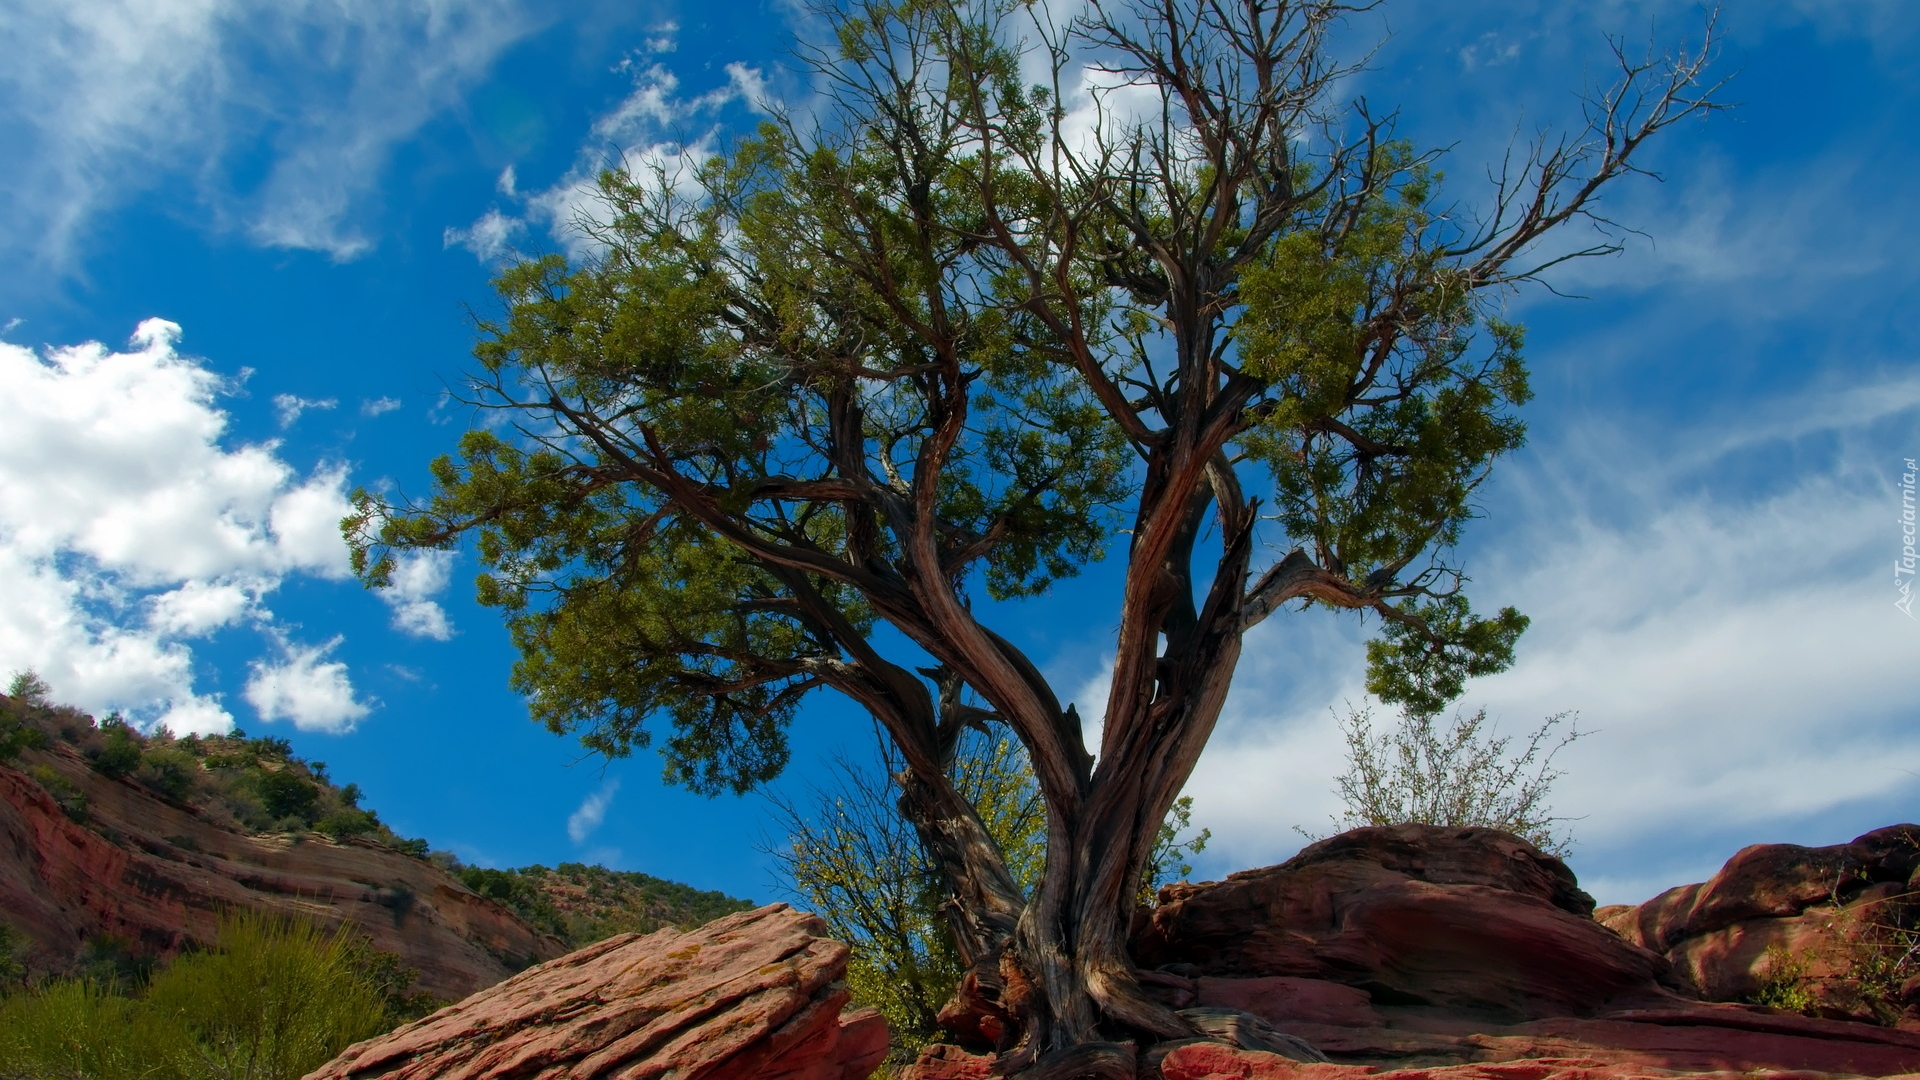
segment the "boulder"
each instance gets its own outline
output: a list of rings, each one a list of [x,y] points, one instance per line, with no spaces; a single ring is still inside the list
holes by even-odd
[[[1872,1019],[1874,1014],[1849,971],[1870,926],[1913,919],[1907,910],[1920,866],[1920,826],[1898,825],[1872,831],[1845,844],[1817,847],[1781,844],[1751,846],[1736,853],[1710,881],[1673,888],[1640,905],[1604,908],[1596,917],[1627,941],[1664,954],[1673,967],[1673,977],[1709,1001],[1736,1001],[1754,996],[1768,979],[1776,956],[1792,957],[1832,1015]]]
[[[1161,891],[1159,905],[1135,930],[1132,954],[1143,967],[1163,966],[1180,975],[1239,979],[1282,978],[1328,982],[1363,991],[1372,1005],[1422,1006],[1468,1011],[1496,1023],[1588,1014],[1670,996],[1657,982],[1669,969],[1669,961],[1612,933],[1592,921],[1593,903],[1562,862],[1512,835],[1488,829],[1404,825],[1358,829],[1314,844],[1280,866],[1235,873],[1222,882],[1171,885]]]
[[[841,983],[849,949],[827,937],[820,919],[776,904],[715,920],[695,930],[620,935],[543,964],[389,1034],[354,1045],[305,1080],[589,1080],[618,1077],[622,1080],[864,1080],[887,1053],[888,1029],[877,1011],[861,1010],[842,1015],[849,995]]]

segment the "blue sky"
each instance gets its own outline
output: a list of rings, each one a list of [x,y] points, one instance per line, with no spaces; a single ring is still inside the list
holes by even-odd
[[[334,525],[354,485],[424,491],[426,460],[447,449],[471,418],[443,395],[460,380],[501,251],[567,249],[581,181],[607,162],[699,154],[752,122],[757,100],[810,101],[787,53],[804,24],[782,3],[236,2],[229,0],[0,0],[0,146],[0,533],[0,671],[36,667],[66,700],[189,728],[275,733],[353,782],[397,829],[484,865],[600,861],[758,898],[772,897],[758,798],[707,800],[662,787],[649,755],[606,767],[531,724],[504,682],[512,654],[495,616],[470,603],[471,556],[412,565],[395,592],[376,597],[349,580]],[[1593,734],[1565,751],[1557,807],[1575,818],[1573,866],[1602,901],[1634,901],[1705,874],[1747,842],[1828,843],[1914,816],[1920,781],[1920,624],[1895,607],[1902,470],[1920,451],[1920,330],[1915,329],[1920,13],[1899,2],[1745,4],[1722,17],[1735,112],[1678,130],[1653,155],[1664,181],[1622,184],[1606,207],[1635,230],[1621,256],[1570,267],[1546,290],[1516,295],[1535,374],[1530,444],[1492,480],[1466,550],[1481,605],[1516,604],[1535,618],[1513,670],[1471,686],[1465,700],[1516,732],[1567,709]],[[1393,3],[1347,28],[1355,44],[1390,35],[1348,92],[1401,111],[1403,134],[1446,148],[1450,190],[1468,205],[1509,138],[1577,119],[1577,90],[1608,78],[1606,40],[1698,37],[1699,7],[1660,2],[1449,4]],[[1204,877],[1282,859],[1332,814],[1341,743],[1330,708],[1359,700],[1365,623],[1321,613],[1268,620],[1251,638],[1227,715],[1189,790],[1216,839],[1198,866]],[[1020,613],[1023,640],[1085,714],[1097,711],[1115,579],[1099,568]],[[868,737],[857,712],[822,698],[798,726],[793,784],[819,756]]]

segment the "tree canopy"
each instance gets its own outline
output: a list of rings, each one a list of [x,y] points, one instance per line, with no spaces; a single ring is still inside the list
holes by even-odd
[[[1215,726],[1247,629],[1284,608],[1371,611],[1368,689],[1423,714],[1438,712],[1470,678],[1508,665],[1526,617],[1471,609],[1453,551],[1492,463],[1523,444],[1523,330],[1500,316],[1502,297],[1561,259],[1616,250],[1609,237],[1544,244],[1563,225],[1602,224],[1594,199],[1661,129],[1712,107],[1701,53],[1629,60],[1574,134],[1516,153],[1475,214],[1443,199],[1434,155],[1395,137],[1391,117],[1334,100],[1347,67],[1327,45],[1345,5],[1274,0],[1097,0],[1063,23],[1043,5],[953,0],[843,0],[815,11],[832,35],[806,58],[826,100],[812,113],[784,112],[686,175],[620,167],[602,174],[600,213],[579,223],[592,254],[527,258],[500,273],[501,313],[483,321],[470,400],[489,415],[434,467],[431,497],[395,505],[363,492],[346,526],[363,580],[385,585],[398,551],[476,541],[481,602],[501,608],[521,656],[511,678],[542,722],[612,756],[658,741],[669,779],[700,791],[745,790],[781,771],[788,727],[813,691],[837,690],[870,711],[901,755],[904,809],[941,865],[964,921],[959,948],[1008,1016],[1007,1072],[1124,1058],[1119,1039],[1191,1035],[1189,1025],[1138,990],[1124,932],[1156,834]],[[992,620],[1105,556],[1125,559],[1108,701],[1096,748],[1036,665]],[[1026,890],[946,771],[962,730],[1002,723],[1026,749],[1048,814],[1045,867]],[[1073,92],[1093,64],[1090,98]]]

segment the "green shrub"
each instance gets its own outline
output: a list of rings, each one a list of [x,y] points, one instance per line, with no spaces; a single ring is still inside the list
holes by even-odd
[[[320,789],[314,784],[289,768],[275,771],[262,771],[254,777],[254,787],[267,814],[276,820],[291,818],[299,820],[303,824],[309,824],[316,818],[320,799]]]
[[[192,793],[199,770],[197,761],[187,752],[169,747],[149,747],[142,754],[135,777],[140,783],[174,803],[184,803]]]
[[[74,821],[83,823],[88,820],[87,803],[84,793],[75,785],[48,765],[34,765],[27,774],[49,793],[65,814]]]
[[[254,1080],[294,1080],[334,1057],[350,1043],[387,1031],[393,1025],[383,989],[366,971],[371,950],[344,930],[327,932],[305,923],[288,922],[250,914],[224,920],[216,951],[183,956],[152,980],[141,1006],[144,1014],[182,1035],[171,1061],[182,1076]]]
[[[118,715],[109,717],[100,724],[104,736],[103,743],[89,754],[93,768],[102,775],[112,780],[131,775],[141,763],[143,750],[139,737]]]
[[[16,994],[0,1003],[0,1080],[189,1080],[171,1065],[180,1048],[178,1039],[136,1008],[135,1002],[103,984],[83,979],[58,980],[32,993]]]
[[[321,817],[314,825],[314,829],[336,840],[377,833],[382,827],[376,814],[371,811],[342,807]]]

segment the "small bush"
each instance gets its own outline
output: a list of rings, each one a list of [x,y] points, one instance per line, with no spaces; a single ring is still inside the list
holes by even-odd
[[[303,826],[316,820],[320,798],[320,788],[288,767],[275,771],[262,771],[254,777],[254,787],[260,798],[263,809],[277,822],[281,819],[295,819]]]
[[[139,736],[122,720],[116,716],[110,716],[100,724],[104,737],[100,745],[89,754],[93,768],[108,779],[118,779],[132,774],[140,765],[143,751]]]
[[[79,788],[48,765],[36,765],[28,770],[28,775],[47,791],[61,809],[70,819],[84,824],[89,818],[86,798]]]
[[[1485,710],[1457,714],[1448,728],[1438,728],[1435,715],[1404,709],[1395,729],[1376,735],[1370,710],[1352,710],[1341,725],[1348,751],[1348,770],[1335,780],[1347,812],[1334,823],[1340,829],[1412,822],[1446,826],[1495,828],[1517,835],[1549,854],[1566,857],[1573,842],[1562,826],[1569,819],[1553,816],[1546,800],[1554,782],[1564,774],[1551,768],[1557,753],[1586,734],[1573,723],[1556,739],[1555,730],[1569,714],[1553,715],[1525,737],[1523,748],[1509,754],[1514,737],[1497,735],[1488,725]]]
[[[353,1042],[387,1031],[392,1025],[383,990],[366,972],[368,947],[341,931],[327,932],[310,925],[245,914],[223,922],[217,951],[183,956],[152,980],[142,1005],[147,1014],[186,1035],[174,1064],[184,1074],[271,1080],[294,1080],[327,1061]]]
[[[377,833],[382,827],[376,814],[370,811],[343,807],[321,817],[314,825],[315,830],[336,840]]]
[[[173,803],[184,803],[192,793],[199,770],[197,761],[187,752],[169,747],[150,747],[142,753],[134,779]]]
[[[182,1075],[166,1063],[178,1050],[177,1040],[138,1011],[134,1002],[107,985],[83,979],[60,980],[34,992],[14,995],[0,1003],[0,1080],[171,1080]]]

